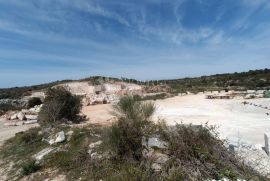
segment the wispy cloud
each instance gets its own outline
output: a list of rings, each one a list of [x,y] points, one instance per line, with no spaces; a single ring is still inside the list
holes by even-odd
[[[142,79],[179,77],[258,68],[269,67],[270,27],[269,19],[270,15],[268,0],[242,0],[238,1],[228,0],[213,1],[187,0],[174,0],[170,1],[154,0],[109,1],[101,0],[78,0],[74,1],[66,0],[30,0],[26,1],[10,0],[0,0],[0,76],[0,87],[15,85],[23,74],[26,80],[20,84],[30,84],[48,80],[66,78],[75,78],[97,74],[117,76],[128,76]],[[32,81],[31,77],[36,74],[36,79]],[[2,77],[10,76],[8,81]]]

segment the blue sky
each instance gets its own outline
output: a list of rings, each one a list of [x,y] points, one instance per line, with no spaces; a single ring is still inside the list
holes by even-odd
[[[64,79],[73,79],[96,75],[137,78],[143,80],[151,79],[176,78],[191,76],[207,75],[216,73],[231,72],[270,67],[270,0],[264,0],[0,0],[0,87],[7,87],[34,84]]]

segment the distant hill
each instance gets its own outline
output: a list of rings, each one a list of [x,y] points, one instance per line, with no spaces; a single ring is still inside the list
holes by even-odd
[[[270,87],[270,69],[261,69],[259,70],[251,70],[247,72],[235,73],[218,74],[209,76],[203,76],[195,78],[189,78],[170,80],[165,80],[166,84],[167,84],[172,88],[174,92],[183,92],[187,91],[196,92],[214,90],[231,89],[236,90],[259,89],[269,89]]]
[[[213,75],[209,76],[204,76],[193,78],[174,79],[168,80],[154,80],[146,82],[139,81],[134,79],[105,77],[101,76],[95,76],[82,79],[78,80],[67,80],[57,81],[49,83],[31,86],[19,87],[0,89],[0,99],[6,99],[8,98],[13,99],[17,99],[25,95],[28,95],[32,91],[36,91],[44,89],[60,84],[75,81],[88,81],[93,84],[97,84],[101,81],[107,82],[108,80],[129,82],[144,85],[151,87],[160,86],[165,84],[172,89],[169,90],[175,93],[188,91],[195,92],[214,90],[231,89],[237,90],[256,89],[270,89],[270,69],[261,69],[259,70],[251,70],[247,72],[220,74]]]
[[[41,90],[46,89],[53,86],[69,82],[80,81],[87,81],[92,83],[93,84],[97,84],[101,81],[104,81],[104,83],[107,79],[117,81],[121,81],[122,79],[108,77],[98,76],[93,76],[87,78],[76,80],[64,80],[47,83],[38,85],[28,86],[19,87],[5,88],[0,89],[0,99],[18,99],[22,97],[22,96],[26,96],[30,94],[33,91],[37,91]],[[130,80],[132,79],[123,79],[125,81]]]

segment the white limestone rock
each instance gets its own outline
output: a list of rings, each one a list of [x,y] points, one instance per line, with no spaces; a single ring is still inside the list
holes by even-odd
[[[74,131],[70,130],[72,131],[68,131],[66,134],[67,138],[67,141],[70,141],[71,138],[74,133]]]
[[[44,157],[53,152],[56,151],[57,148],[48,147],[50,148],[46,148],[42,150],[36,154],[32,156],[34,160],[35,159],[36,161],[40,161],[43,160]]]
[[[151,137],[151,139],[150,137],[147,141],[146,138],[143,138],[142,143],[142,145],[150,148],[154,148],[165,149],[168,147],[168,143],[164,141],[162,141],[157,137]]]
[[[38,115],[25,115],[25,118],[28,120],[37,120],[38,119]]]
[[[25,121],[22,123],[26,125],[30,124],[34,124],[38,122],[37,120],[31,120],[27,121]]]
[[[25,120],[25,114],[23,112],[20,112],[17,114],[17,118],[22,121]]]
[[[58,143],[64,142],[66,138],[65,139],[65,135],[64,131],[61,131],[59,132],[55,135],[49,140],[49,144],[52,145]]]
[[[94,143],[91,143],[89,146],[90,149],[92,149],[102,144],[102,141],[98,141]]]
[[[14,120],[17,119],[17,113],[14,114],[10,116],[10,120]]]

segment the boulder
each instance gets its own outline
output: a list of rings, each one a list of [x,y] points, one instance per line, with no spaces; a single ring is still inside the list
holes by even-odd
[[[64,131],[61,131],[59,132],[49,140],[49,144],[52,145],[57,143],[61,143],[61,142],[65,141],[66,137],[65,139],[65,135]]]
[[[159,172],[161,171],[162,167],[161,165],[157,163],[153,163],[152,165],[151,163],[151,167],[154,171]]]
[[[38,122],[37,120],[27,120],[29,121],[25,121],[22,123],[27,125],[30,124],[34,124]]]
[[[162,165],[163,165],[169,160],[169,156],[165,154],[159,153],[154,153],[152,156],[153,162],[151,166],[152,169],[157,172],[161,171]]]
[[[38,119],[38,115],[25,115],[25,118],[28,120],[37,120]]]
[[[20,112],[17,114],[17,118],[22,121],[25,120],[25,114],[23,112]]]
[[[37,161],[40,161],[46,156],[50,153],[56,151],[57,148],[56,148],[48,147],[50,148],[46,148],[42,150],[36,154],[31,157]]]
[[[152,137],[147,140],[146,138],[143,138],[142,143],[142,145],[150,148],[154,148],[165,149],[167,148],[168,143],[164,141],[162,141],[157,137]]]
[[[32,108],[29,109],[29,111],[35,113],[39,113],[43,105],[41,104],[42,105],[37,105]]]
[[[101,155],[96,152],[95,152],[90,155],[92,159],[102,159],[102,155]]]
[[[90,149],[92,149],[102,144],[102,141],[98,141],[94,143],[91,143],[89,146]]]
[[[89,148],[88,153],[91,154],[94,148],[95,148],[103,143],[102,141],[98,141],[94,143],[91,143],[89,146]]]
[[[67,141],[70,141],[71,138],[74,132],[75,131],[70,130],[72,131],[68,131],[66,134],[67,138]]]
[[[14,114],[10,116],[10,120],[14,120],[17,119],[17,113]]]

